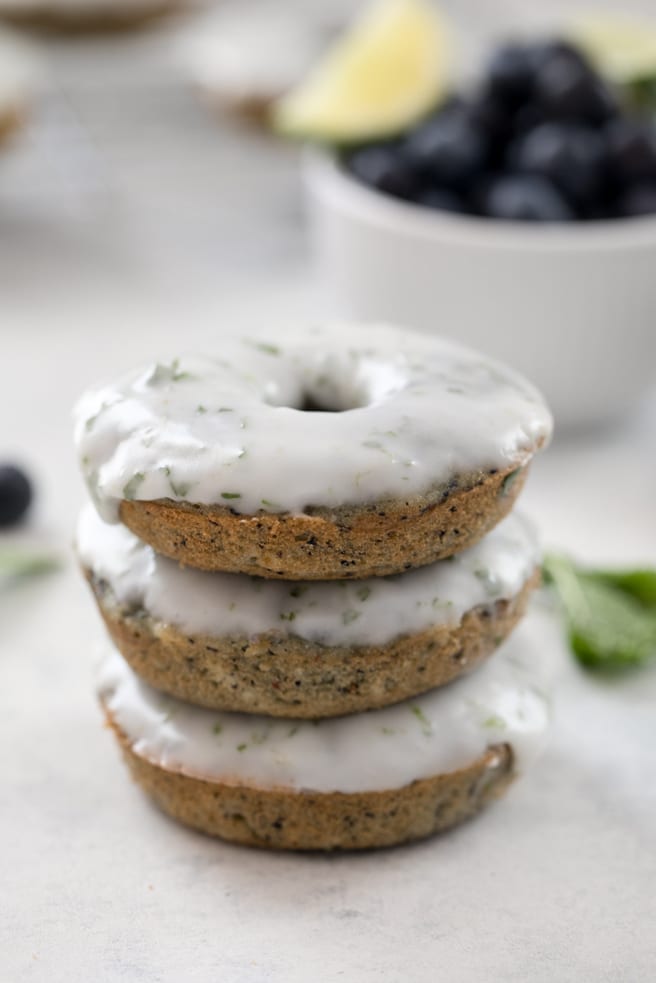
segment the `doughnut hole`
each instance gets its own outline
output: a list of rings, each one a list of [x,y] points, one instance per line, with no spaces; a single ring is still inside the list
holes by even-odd
[[[283,406],[303,412],[324,412],[337,413],[360,409],[376,404],[404,388],[408,382],[407,373],[399,366],[378,360],[371,356],[356,356],[348,352],[325,359],[316,365],[302,366],[297,383],[297,397],[291,400],[265,398],[272,405]]]

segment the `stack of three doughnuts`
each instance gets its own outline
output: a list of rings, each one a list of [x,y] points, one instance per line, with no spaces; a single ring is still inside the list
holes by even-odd
[[[77,439],[83,470],[97,510],[86,508],[78,527],[78,554],[117,652],[110,650],[101,673],[101,701],[134,776],[167,813],[206,832],[251,845],[304,849],[357,848],[395,844],[446,828],[472,815],[504,789],[537,742],[547,720],[547,700],[541,689],[541,668],[519,633],[507,642],[538,579],[539,554],[531,528],[511,510],[533,453],[549,439],[551,420],[539,393],[508,369],[454,345],[389,327],[332,326],[287,335],[280,343],[260,338],[221,343],[221,357],[181,359],[148,367],[85,395],[78,406]]]

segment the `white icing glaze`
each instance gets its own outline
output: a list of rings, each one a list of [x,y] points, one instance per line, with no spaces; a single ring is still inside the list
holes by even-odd
[[[334,14],[328,21],[324,10],[291,10],[285,5],[266,3],[225,9],[220,8],[194,25],[193,34],[186,41],[184,55],[188,70],[197,84],[210,93],[237,102],[260,101],[269,102],[300,81],[321,55],[336,26]]]
[[[406,499],[449,481],[453,476],[524,463],[551,432],[551,416],[539,393],[523,378],[493,360],[452,343],[394,327],[339,324],[269,338],[221,340],[219,358],[186,356],[167,365],[153,364],[86,394],[76,407],[76,442],[84,474],[96,505],[105,519],[115,522],[121,498],[148,500],[164,498],[227,506],[240,513],[289,511],[300,515],[309,506],[357,505],[390,497]],[[300,408],[308,397],[315,404],[343,412],[304,412]]]
[[[162,767],[196,777],[268,787],[280,786],[300,790],[355,792],[399,788],[416,779],[449,772],[472,763],[491,744],[509,742],[521,771],[538,749],[550,715],[551,649],[540,640],[541,627],[527,619],[485,665],[469,676],[414,699],[383,709],[315,723],[209,711],[163,695],[139,680],[115,650],[109,650],[100,672],[100,692],[109,710],[137,754]]]
[[[384,644],[401,635],[417,633],[433,625],[457,625],[466,612],[476,606],[514,597],[532,574],[540,559],[533,529],[519,516],[513,513],[474,546],[447,560],[388,578],[375,578],[354,582],[280,583],[233,574],[210,573],[184,568],[152,551],[123,526],[105,524],[88,505],[79,518],[76,549],[83,564],[108,583],[118,603],[144,609],[159,621],[175,626],[185,633],[202,633],[217,637],[273,633],[300,637],[319,644],[355,646],[369,644]]]

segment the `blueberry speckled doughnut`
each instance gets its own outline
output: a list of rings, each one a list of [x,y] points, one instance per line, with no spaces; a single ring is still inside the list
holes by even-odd
[[[0,144],[13,135],[22,125],[27,118],[40,81],[41,73],[36,59],[31,49],[25,45],[9,31],[1,30],[0,35]]]
[[[122,522],[160,553],[200,569],[247,573],[270,578],[324,580],[383,576],[436,561],[475,543],[509,511],[522,483],[529,460],[551,435],[551,417],[541,397],[528,382],[492,360],[448,342],[387,326],[331,325],[266,341],[261,338],[222,342],[218,358],[187,357],[147,367],[90,392],[78,403],[76,437],[82,468],[94,501],[105,520]]]
[[[539,555],[533,531],[519,515],[508,516],[478,544],[450,559],[391,577],[352,581],[289,583],[239,575],[191,570],[159,555],[122,526],[103,523],[88,505],[78,523],[77,546],[79,558],[113,640],[136,673],[155,688],[202,706],[225,710],[305,718],[333,716],[389,705],[448,682],[480,664],[501,643],[515,625],[538,578]]]
[[[385,709],[315,722],[225,713],[198,708],[153,690],[135,675],[115,650],[108,653],[101,672],[100,697],[108,720],[120,742],[132,774],[159,806],[177,819],[207,833],[245,844],[280,849],[356,849],[396,844],[443,830],[473,815],[506,788],[512,777],[527,766],[540,745],[549,717],[547,652],[536,647],[528,621],[477,672],[441,689]]]

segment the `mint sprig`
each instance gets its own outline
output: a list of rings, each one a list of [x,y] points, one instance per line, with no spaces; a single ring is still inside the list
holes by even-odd
[[[581,664],[590,669],[616,671],[645,664],[656,655],[656,571],[648,570],[620,571],[595,570],[580,568],[564,556],[551,554],[546,557],[543,566],[544,580],[554,589],[563,611],[570,645],[575,656]]]
[[[20,578],[48,573],[58,568],[60,562],[53,556],[48,554],[28,552],[16,549],[0,549],[0,578]]]

